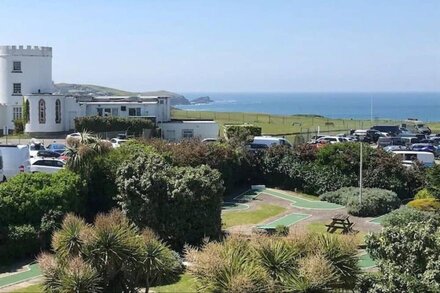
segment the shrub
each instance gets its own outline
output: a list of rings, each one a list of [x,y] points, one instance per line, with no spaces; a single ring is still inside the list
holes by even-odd
[[[168,163],[160,156],[156,154],[143,154],[132,161],[128,162],[118,170],[116,182],[118,187],[119,193],[116,200],[127,216],[140,227],[150,227],[174,247],[180,248],[186,243],[199,245],[204,237],[218,238],[221,233],[221,207],[224,188],[219,172],[204,165],[197,167],[174,167]]]
[[[26,124],[23,119],[15,119],[14,122],[14,133],[16,134],[20,134],[24,133],[25,125]]]
[[[89,131],[95,133],[115,131],[128,131],[133,132],[137,134],[141,134],[144,129],[155,129],[154,123],[150,120],[145,118],[130,118],[110,116],[102,117],[104,116],[85,116],[75,118],[75,126],[76,130],[80,132],[85,131]]]
[[[361,216],[365,217],[370,216],[376,216],[385,214],[399,207],[401,203],[398,197],[394,192],[386,190],[374,188],[364,188],[362,195],[362,202],[360,202],[359,195],[359,188],[352,187],[341,189],[335,192],[330,192],[322,195],[319,199],[343,205],[347,207],[349,213],[355,216]]]
[[[83,192],[84,184],[78,175],[66,170],[54,174],[34,173],[35,174],[25,173],[19,174],[8,181],[0,185],[0,234],[0,251],[6,253],[8,257],[22,256],[29,254],[35,253],[39,247],[45,247],[47,239],[50,235],[61,219],[61,215],[67,212],[81,212],[83,204]]]
[[[352,196],[353,192],[355,192],[359,190],[358,188],[350,187],[346,187],[342,188],[332,192],[328,192],[323,194],[319,197],[321,201],[326,201],[337,204],[342,205],[346,205],[349,197]]]
[[[301,234],[282,237],[255,236],[249,239],[236,236],[228,238],[222,243],[207,243],[200,250],[192,248],[186,249],[186,259],[193,264],[188,267],[189,272],[195,277],[197,286],[200,291],[219,292],[326,292],[338,288],[352,288],[360,272],[358,265],[357,248],[351,237],[338,236],[334,235]]]
[[[48,292],[137,292],[137,288],[142,287],[148,292],[149,287],[161,284],[171,278],[174,279],[182,270],[182,265],[179,256],[172,251],[149,230],[140,232],[120,211],[114,210],[108,214],[101,214],[96,217],[93,225],[87,225],[84,220],[70,214],[65,217],[61,229],[54,233],[52,244],[55,255],[44,254],[39,257],[39,261],[44,277],[44,288]]]
[[[417,209],[410,207],[406,206],[402,206],[402,207],[389,213],[389,214],[385,215],[381,222],[383,227],[404,227],[410,223],[414,222],[417,223],[423,223],[431,220],[435,224],[440,226],[440,215],[433,213],[421,211]]]
[[[438,236],[440,232],[438,225],[430,221],[426,222],[411,222],[404,226],[389,226],[384,228],[380,233],[368,235],[366,239],[367,250],[378,265],[379,271],[374,281],[375,286],[367,292],[440,292],[440,270],[439,266],[440,252],[440,239]]]
[[[179,143],[169,143],[163,140],[154,139],[145,141],[146,144],[152,147],[175,166],[186,167],[188,166],[195,167],[205,164],[220,172],[225,185],[226,190],[229,192],[238,186],[245,184],[249,184],[249,180],[252,176],[252,169],[250,165],[251,160],[250,156],[243,147],[233,145],[229,143],[220,142],[207,144],[195,139],[185,140]]]
[[[277,225],[275,228],[275,235],[278,236],[287,236],[289,233],[289,227],[288,227],[284,225]]]
[[[224,128],[224,134],[226,139],[229,140],[246,143],[251,141],[255,136],[261,136],[261,132],[262,128],[249,124],[244,124],[242,125],[225,125]]]
[[[439,200],[435,198],[426,198],[424,199],[416,199],[408,203],[408,207],[409,206],[418,210],[425,211],[433,212],[437,212],[440,211],[440,200]]]
[[[423,199],[434,198],[434,197],[430,191],[426,188],[424,188],[417,192],[417,193],[414,198],[417,199]]]
[[[353,184],[353,177],[343,174],[340,170],[333,166],[322,166],[315,163],[310,163],[306,165],[302,175],[302,180],[304,183],[302,190],[303,192],[314,195],[320,195],[324,193],[337,190],[343,187],[350,186]]]
[[[438,164],[428,170],[427,173],[427,188],[430,193],[435,197],[440,199],[440,164],[439,166]]]

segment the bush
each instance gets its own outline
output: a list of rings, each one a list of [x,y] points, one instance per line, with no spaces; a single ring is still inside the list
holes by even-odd
[[[250,163],[251,159],[250,154],[246,152],[244,148],[227,143],[220,142],[207,144],[195,139],[185,140],[179,143],[169,143],[163,140],[157,139],[144,141],[146,144],[152,147],[167,160],[171,162],[174,166],[187,167],[187,166],[196,167],[202,165],[207,165],[214,169],[218,170],[221,174],[227,191],[230,192],[235,188],[244,184],[248,185],[252,170]]]
[[[417,199],[423,199],[434,198],[434,197],[430,191],[426,188],[421,189],[419,192],[418,191],[414,198]]]
[[[95,133],[115,131],[128,131],[133,132],[137,134],[141,134],[144,129],[154,129],[155,127],[154,123],[150,120],[145,118],[130,118],[110,116],[105,117],[99,116],[86,116],[75,118],[75,127],[77,131],[81,132],[85,131],[89,131]]]
[[[119,193],[117,197],[117,202],[127,216],[140,227],[150,227],[175,248],[182,248],[185,243],[194,244],[200,244],[204,237],[217,238],[221,235],[221,219],[220,215],[224,188],[219,172],[204,165],[197,167],[174,167],[168,163],[160,156],[156,154],[143,154],[132,161],[128,162],[118,170],[116,182],[118,187]]]
[[[440,164],[439,166],[438,164],[428,170],[427,173],[427,188],[430,193],[435,197],[439,199],[440,199]]]
[[[225,137],[227,140],[231,140],[237,142],[247,143],[251,141],[255,136],[261,136],[261,134],[262,128],[249,124],[244,124],[242,125],[225,125],[224,128],[224,133]]]
[[[385,227],[380,233],[368,235],[366,239],[367,250],[378,265],[379,271],[374,281],[374,287],[369,289],[367,292],[440,292],[440,269],[439,265],[440,253],[440,239],[438,236],[440,232],[437,224],[430,221],[427,222],[411,222],[404,226],[394,226]]]
[[[439,200],[435,198],[426,198],[424,199],[416,199],[408,203],[408,207],[409,206],[418,210],[424,211],[435,212],[439,212],[440,210],[440,200]]]
[[[421,211],[417,209],[410,207],[406,206],[402,206],[402,207],[398,209],[391,212],[383,217],[381,223],[383,227],[404,227],[410,223],[422,223],[430,221],[439,226],[440,226],[440,215],[433,213]]]
[[[385,214],[399,207],[401,203],[398,197],[394,192],[386,190],[374,188],[364,188],[362,195],[362,204],[359,199],[359,188],[352,187],[341,189],[335,192],[330,192],[322,195],[319,199],[347,206],[348,211],[351,215],[365,217]]]
[[[288,227],[284,225],[277,225],[275,228],[275,235],[280,236],[287,236],[289,233],[289,227]]]
[[[360,273],[358,265],[357,248],[351,238],[345,236],[296,234],[285,237],[256,237],[248,238],[233,236],[220,243],[211,242],[204,245],[200,250],[189,248],[186,252],[186,260],[193,264],[187,268],[194,277],[199,291],[216,292],[328,292],[332,289],[342,288],[347,289],[352,288]]]
[[[44,277],[43,283],[45,291],[50,292],[138,292],[138,288],[143,287],[147,293],[150,286],[160,285],[171,279],[175,279],[182,270],[182,266],[179,256],[171,250],[149,230],[139,231],[120,211],[114,210],[108,214],[101,214],[96,217],[93,225],[86,224],[84,220],[70,214],[65,217],[61,229],[54,233],[52,244],[55,255],[43,254],[38,258]]]
[[[17,134],[22,134],[24,133],[25,125],[26,124],[23,119],[15,119],[14,122],[14,133]]]
[[[48,240],[53,230],[61,220],[61,215],[67,212],[81,212],[83,205],[83,192],[84,184],[78,175],[66,170],[54,174],[34,173],[35,174],[25,173],[19,174],[8,181],[0,185],[0,251],[10,257],[23,256],[37,252],[40,247],[44,247],[48,244]]]

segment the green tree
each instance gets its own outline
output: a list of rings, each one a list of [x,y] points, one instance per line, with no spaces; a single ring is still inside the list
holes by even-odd
[[[427,222],[411,222],[404,226],[389,226],[384,228],[380,233],[369,235],[366,240],[367,249],[372,257],[378,264],[381,273],[375,277],[373,281],[366,280],[374,285],[370,287],[360,285],[365,292],[440,292],[440,231],[437,224],[432,221]]]
[[[127,216],[140,227],[150,227],[169,243],[176,247],[182,247],[185,243],[196,244],[200,243],[204,237],[218,238],[221,232],[221,220],[220,216],[222,200],[224,189],[220,174],[207,166],[193,167],[173,167],[157,154],[143,154],[120,168],[118,172],[117,183],[119,191],[117,202]]]

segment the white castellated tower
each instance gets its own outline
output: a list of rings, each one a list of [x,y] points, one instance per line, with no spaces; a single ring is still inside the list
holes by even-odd
[[[14,119],[21,118],[22,112],[22,108],[23,96],[28,96],[39,93],[48,94],[53,92],[52,69],[52,47],[22,46],[0,46],[0,133],[6,125],[10,129],[14,128]]]

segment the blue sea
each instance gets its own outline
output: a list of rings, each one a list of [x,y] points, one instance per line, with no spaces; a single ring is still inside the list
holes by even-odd
[[[208,95],[214,102],[209,104],[189,105],[179,105],[178,108],[186,110],[214,111],[225,112],[250,112],[287,115],[300,114],[316,114],[331,118],[342,118],[365,119],[393,119],[400,120],[410,118],[416,118],[427,121],[440,121],[440,93],[316,93],[216,93],[201,92],[197,93],[182,93],[186,98],[192,99]]]

